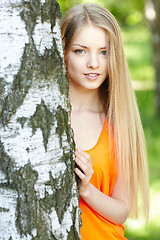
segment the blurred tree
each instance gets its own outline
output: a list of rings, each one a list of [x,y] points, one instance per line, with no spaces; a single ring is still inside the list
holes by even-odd
[[[160,0],[146,0],[145,5],[145,9],[146,17],[149,23],[151,30],[152,34],[153,52],[154,62],[156,74],[156,83],[157,101],[158,111],[160,115]]]

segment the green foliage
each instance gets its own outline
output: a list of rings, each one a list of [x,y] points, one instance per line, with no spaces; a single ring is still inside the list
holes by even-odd
[[[87,3],[91,2],[92,3],[96,3],[101,5],[109,9],[115,17],[116,17],[120,24],[134,25],[142,21],[143,20],[143,16],[144,8],[143,0],[134,0],[130,1],[122,0],[106,0],[108,1],[102,0],[69,0],[71,1],[65,0],[58,0],[59,3],[61,8],[62,14],[68,9],[74,5],[77,4],[83,3]]]
[[[146,140],[148,152],[149,165],[150,175],[150,181],[151,185],[155,183],[156,181],[160,179],[160,166],[159,162],[160,150],[160,119],[156,110],[155,105],[156,98],[155,93],[155,91],[140,91],[138,92],[137,93],[137,97],[142,120],[146,137]]]
[[[65,12],[67,10],[76,4],[79,4],[83,1],[79,0],[69,0],[71,1],[65,0],[58,0],[58,4],[59,3],[62,14],[62,16]]]
[[[159,162],[160,150],[160,120],[155,108],[155,90],[150,90],[146,91],[137,91],[136,94],[143,126],[145,134],[147,147],[148,157],[149,168],[150,182],[150,216],[149,221],[147,225],[144,224],[144,221],[141,220],[137,221],[133,221],[129,220],[126,224],[126,237],[130,240],[159,240],[160,234],[160,210],[159,199],[160,191],[159,193],[160,185],[160,166]]]
[[[146,24],[141,24],[141,25],[133,27],[123,27],[122,30],[122,35],[125,49],[125,53],[127,58],[128,63],[131,74],[132,79],[135,80],[140,80],[144,81],[149,80],[153,81],[154,77],[154,69],[152,61],[152,51],[151,38],[149,30]]]

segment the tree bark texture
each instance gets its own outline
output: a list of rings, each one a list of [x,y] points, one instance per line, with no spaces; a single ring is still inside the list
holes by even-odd
[[[74,172],[74,143],[72,131],[70,125],[70,107],[68,93],[68,81],[63,59],[63,54],[59,23],[61,16],[59,6],[56,0],[1,0],[0,7],[0,240],[48,240],[52,239],[75,240],[80,239],[79,235],[80,221],[80,212],[78,204],[79,197]]]
[[[153,50],[154,63],[156,74],[156,85],[157,97],[157,101],[158,111],[160,115],[160,1],[158,0],[146,0],[146,11],[147,9],[151,12],[148,12],[152,15],[148,19],[150,26],[152,34]]]

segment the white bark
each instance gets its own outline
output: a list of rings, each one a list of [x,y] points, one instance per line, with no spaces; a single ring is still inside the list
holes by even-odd
[[[0,93],[1,100],[0,107],[0,218],[0,239],[4,240],[35,239],[39,240],[60,239],[79,239],[79,213],[77,187],[73,171],[74,167],[73,157],[74,151],[74,143],[71,131],[69,115],[70,111],[70,107],[68,99],[68,85],[63,60],[62,42],[60,37],[59,20],[55,6],[58,7],[56,1],[52,0],[31,0],[26,1],[16,0],[1,0],[0,9]],[[49,10],[55,10],[54,15],[49,15]],[[55,20],[55,28],[52,27]]]

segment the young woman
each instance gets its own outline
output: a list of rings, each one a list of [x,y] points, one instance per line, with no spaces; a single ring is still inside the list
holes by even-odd
[[[77,168],[76,166],[75,171],[79,178],[80,206],[82,212],[81,219],[82,217],[81,239],[86,240],[126,239],[124,236],[124,228],[123,224],[127,218],[131,213],[137,216],[138,212],[138,196],[140,191],[144,212],[148,218],[148,176],[144,136],[136,101],[132,87],[126,59],[124,53],[120,30],[116,20],[109,11],[100,6],[93,4],[86,4],[84,5],[76,5],[67,12],[63,19],[61,29],[64,48],[65,61],[69,78],[69,88],[70,100],[72,108],[71,119],[71,124],[74,131],[75,142],[78,150],[75,152]]]

